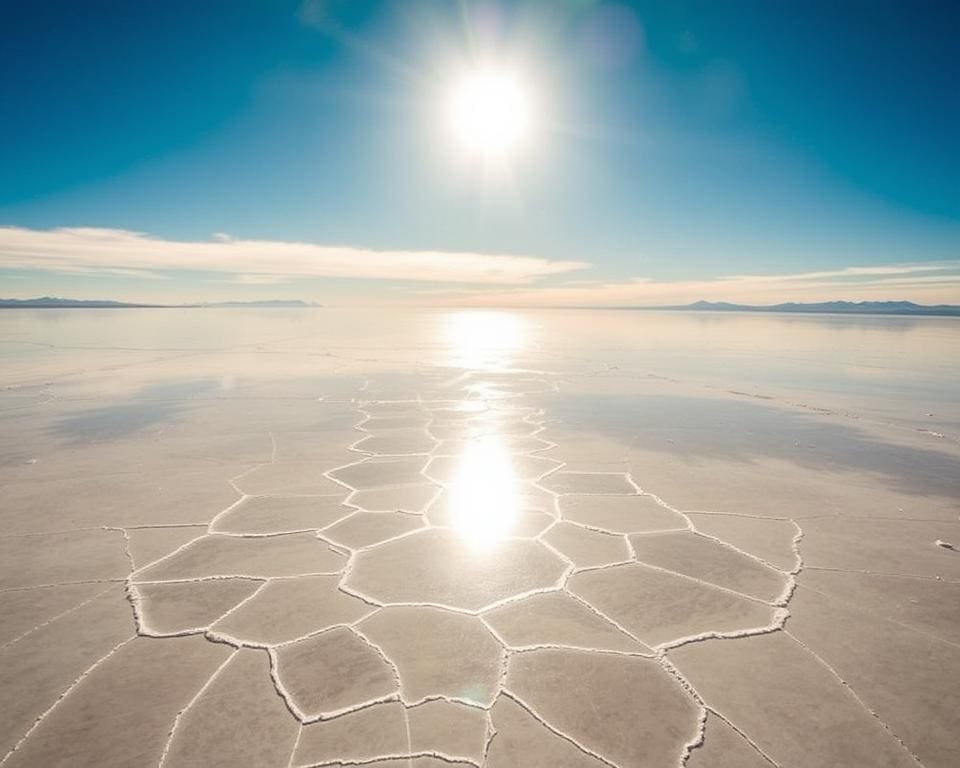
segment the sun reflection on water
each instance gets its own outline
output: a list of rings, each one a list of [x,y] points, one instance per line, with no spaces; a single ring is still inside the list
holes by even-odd
[[[465,543],[476,551],[487,551],[512,533],[517,518],[519,501],[519,486],[511,455],[498,436],[486,436],[471,441],[459,457],[456,472],[449,486],[451,525]]]
[[[455,461],[454,473],[447,487],[450,525],[470,549],[478,553],[491,551],[501,541],[513,534],[517,523],[522,490],[511,453],[499,432],[498,410],[490,406],[508,395],[494,381],[469,379],[470,371],[479,371],[489,374],[509,370],[516,365],[516,357],[529,343],[530,323],[523,315],[511,312],[488,310],[464,310],[445,314],[441,328],[446,351],[445,364],[465,369],[463,389],[468,398],[461,403],[463,410],[470,415],[463,424],[464,447]]]
[[[490,371],[507,369],[513,364],[516,354],[527,345],[529,336],[528,321],[521,315],[509,312],[488,310],[463,310],[445,315],[443,327],[444,340],[449,349],[448,364],[468,369]]]

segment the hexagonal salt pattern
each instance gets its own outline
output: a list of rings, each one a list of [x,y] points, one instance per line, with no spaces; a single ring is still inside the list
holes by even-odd
[[[853,635],[893,662],[921,646],[905,627],[922,626],[925,657],[949,667],[955,660],[955,625],[917,604],[954,593],[956,584],[934,582],[929,569],[953,567],[943,551],[937,565],[915,565],[922,581],[838,572],[839,539],[853,535],[843,522],[809,520],[823,569],[797,590],[803,531],[795,521],[676,509],[609,460],[592,470],[588,458],[569,466],[553,456],[550,414],[536,404],[556,383],[547,375],[474,372],[458,377],[372,375],[341,386],[310,432],[308,413],[317,400],[300,401],[269,434],[268,455],[223,476],[235,499],[195,520],[177,514],[166,524],[36,535],[18,550],[8,537],[2,546],[15,556],[0,567],[11,589],[0,593],[6,623],[0,649],[4,765],[98,766],[141,765],[298,767],[360,764],[385,768],[610,768],[742,765],[912,764],[904,746],[837,677],[831,664],[879,702],[877,712],[918,743],[943,738],[944,709],[937,700],[922,703],[926,723],[918,725],[903,700],[909,676],[886,674],[860,658],[850,643],[824,641],[820,628],[846,622],[852,598],[877,606],[903,625],[902,636]],[[930,766],[950,764],[954,751],[920,748]],[[843,716],[843,734],[816,711],[824,701]],[[73,565],[48,555],[63,539]],[[921,658],[905,666],[915,675],[929,674]],[[88,716],[116,710],[118,719]],[[953,689],[937,683],[942,699]]]
[[[527,539],[503,540],[494,552],[478,552],[449,529],[430,528],[359,552],[343,584],[345,590],[381,605],[412,603],[425,603],[459,610],[478,611],[493,604],[556,585],[570,567],[561,557],[538,541]]]

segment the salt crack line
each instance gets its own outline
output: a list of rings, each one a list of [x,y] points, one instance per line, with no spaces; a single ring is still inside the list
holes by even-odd
[[[511,699],[539,723],[548,730],[571,744],[583,753],[601,762],[610,768],[621,768],[619,765],[582,744],[573,737],[552,725],[538,713],[527,703],[515,693],[504,687],[501,695]]]
[[[680,757],[679,766],[685,766],[695,748],[702,747],[705,742],[708,711],[714,713],[748,741],[758,752],[772,764],[776,765],[744,732],[706,703],[704,699],[685,675],[673,664],[664,651],[658,651],[656,661],[666,673],[670,675],[686,694],[693,699],[699,708],[696,731],[684,745]]]
[[[111,590],[112,586],[103,590],[67,609],[49,618],[8,641],[0,645],[0,651],[13,645],[37,631],[85,606],[101,597]]]
[[[227,657],[217,668],[185,706],[176,715],[167,736],[158,764],[158,768],[163,768],[177,731],[179,725],[183,716],[189,711],[211,685],[221,672],[235,657],[239,650],[234,650]]]
[[[137,635],[133,635],[120,643],[80,674],[68,687],[64,692],[59,695],[52,705],[36,718],[33,724],[0,761],[0,765],[4,764],[27,740],[34,731],[38,728],[48,715],[94,671],[130,642],[136,639]]]
[[[918,765],[922,768],[923,764],[896,733],[887,722],[880,717],[877,712],[871,709],[844,677],[822,657],[788,630],[784,628],[783,632],[795,642],[829,672],[852,696],[864,711],[874,718],[896,741],[907,755]]]

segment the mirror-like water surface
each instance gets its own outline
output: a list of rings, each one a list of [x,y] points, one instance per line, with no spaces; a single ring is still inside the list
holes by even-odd
[[[837,409],[955,435],[960,431],[957,384],[960,379],[960,322],[956,318],[609,311],[364,310],[360,309],[252,310],[173,309],[169,310],[0,311],[0,380],[5,385],[41,385],[48,379],[119,368],[116,363],[138,353],[144,361],[178,359],[198,377],[217,377],[225,389],[255,377],[310,376],[309,355],[350,355],[362,351],[367,360],[389,363],[414,357],[424,364],[485,371],[525,369],[563,374],[615,369],[626,376],[659,376],[760,397],[773,397],[815,408]],[[157,373],[145,367],[115,371],[104,384],[107,389],[149,384]]]

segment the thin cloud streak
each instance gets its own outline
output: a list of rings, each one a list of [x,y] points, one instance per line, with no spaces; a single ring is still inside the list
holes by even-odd
[[[505,293],[452,297],[450,303],[484,306],[506,306],[603,307],[683,305],[700,300],[762,305],[789,302],[909,300],[927,304],[960,304],[960,261],[951,261],[857,267],[820,272],[780,275],[739,275],[700,280],[666,281],[638,278],[625,281],[527,289]]]
[[[0,228],[0,268],[42,270],[65,273],[100,272],[107,274],[174,271],[215,272],[241,276],[240,280],[249,284],[264,276],[260,282],[278,282],[284,278],[329,277],[469,284],[525,284],[541,278],[587,268],[591,265],[578,261],[556,261],[535,257],[463,252],[364,249],[350,246],[328,246],[305,242],[233,239],[220,233],[212,241],[172,241],[126,230],[93,228],[63,228],[43,230],[9,226]]]
[[[894,275],[903,275],[924,272],[944,271],[950,269],[960,269],[960,260],[950,260],[941,262],[925,263],[865,266],[852,266],[833,270],[814,272],[801,273],[790,275],[773,275],[767,276],[770,280],[779,281],[779,280],[802,281],[827,278],[861,277],[878,277]],[[736,275],[726,279],[737,280],[735,279],[756,280],[763,276],[751,275]]]

